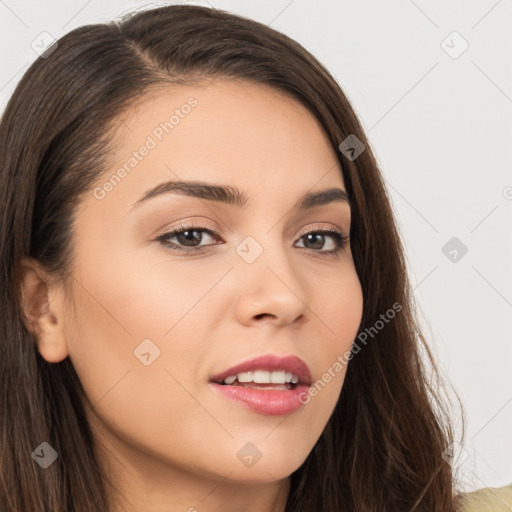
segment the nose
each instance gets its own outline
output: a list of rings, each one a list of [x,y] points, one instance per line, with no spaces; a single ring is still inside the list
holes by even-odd
[[[260,324],[264,322],[278,326],[293,325],[297,326],[308,321],[309,317],[308,298],[305,291],[304,282],[305,276],[293,263],[283,250],[271,250],[266,248],[258,258],[250,264],[240,260],[237,272],[242,276],[236,278],[239,292],[236,309],[238,320],[241,324],[248,326]]]

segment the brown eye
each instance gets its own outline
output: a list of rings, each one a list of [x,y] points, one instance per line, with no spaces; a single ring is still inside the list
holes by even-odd
[[[302,234],[300,240],[306,240],[307,248],[309,248],[316,252],[332,255],[337,253],[346,247],[350,238],[335,230],[315,230],[317,231],[312,231]],[[331,238],[334,242],[334,248],[327,250],[320,250],[324,247],[326,238]]]
[[[180,225],[169,232],[161,235],[156,239],[168,249],[185,252],[200,252],[208,246],[217,244],[216,243],[199,245],[204,239],[203,233],[206,233],[209,237],[218,238],[216,232],[209,228],[197,226]],[[171,242],[169,241],[175,237],[176,242]]]

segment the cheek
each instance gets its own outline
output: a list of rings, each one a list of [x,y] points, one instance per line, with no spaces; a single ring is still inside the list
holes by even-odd
[[[316,386],[317,394],[311,397],[312,401],[317,396],[323,395],[321,401],[333,409],[341,391],[349,362],[348,356],[358,332],[363,312],[363,295],[360,282],[354,269],[340,273],[336,279],[331,279],[323,291],[316,286],[314,294],[316,298],[314,316],[317,320],[318,328],[317,332],[321,337],[321,343],[312,356],[321,372]]]
[[[97,416],[114,431],[130,443],[151,446],[156,453],[162,450],[187,456],[187,447],[182,442],[197,429],[196,435],[201,438],[200,425],[208,424],[209,417],[188,392],[197,394],[196,363],[203,358],[199,344],[195,343],[193,324],[186,314],[205,292],[200,289],[183,297],[191,282],[186,275],[173,276],[172,282],[166,283],[156,271],[137,272],[124,266],[122,274],[104,266],[103,273],[82,270],[80,279],[83,286],[77,286],[75,293],[75,321],[69,323],[66,334],[70,348],[70,357],[87,396]],[[172,425],[173,436],[168,435]]]
[[[84,259],[78,273],[74,293],[75,308],[71,313],[75,320],[68,323],[66,336],[69,346],[71,360],[92,403],[102,398],[115,386],[124,387],[125,381],[138,382],[129,390],[135,403],[151,402],[151,393],[161,394],[162,376],[168,390],[171,378],[166,369],[173,374],[177,371],[181,382],[196,374],[196,365],[201,361],[206,344],[205,337],[200,335],[201,327],[196,320],[198,316],[208,323],[207,315],[216,317],[211,298],[205,295],[218,278],[218,272],[191,270],[191,265],[185,266],[174,265],[171,272],[168,260],[148,260],[140,263],[136,258],[126,259],[121,252],[116,257],[89,259]],[[104,261],[98,266],[96,261]]]
[[[332,355],[333,351],[345,350],[350,347],[357,334],[363,314],[363,294],[360,282],[354,267],[349,267],[344,271],[340,272],[337,277],[332,277],[322,286],[315,284],[311,292],[315,298],[315,314],[321,326],[326,348],[326,352]]]

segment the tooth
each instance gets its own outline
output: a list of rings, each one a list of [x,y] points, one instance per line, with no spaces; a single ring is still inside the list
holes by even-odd
[[[286,372],[285,374],[285,378],[286,382],[290,383],[291,382],[293,377],[293,373],[289,372]]]
[[[283,384],[286,382],[286,372],[284,371],[272,371],[270,374],[270,383]]]
[[[291,381],[291,382],[295,384],[299,382],[299,377],[295,375],[294,375]]]
[[[247,372],[243,372],[238,374],[237,376],[238,380],[240,383],[251,382],[253,381],[253,372],[251,371]]]
[[[270,372],[268,371],[256,370],[253,375],[253,379],[252,379],[254,383],[270,383]]]
[[[224,379],[224,383],[229,385],[233,383],[237,378],[237,376],[236,375],[232,375],[230,376],[229,376]]]

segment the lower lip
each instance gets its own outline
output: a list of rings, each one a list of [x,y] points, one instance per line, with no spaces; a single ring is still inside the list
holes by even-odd
[[[232,400],[258,413],[266,415],[286,415],[298,409],[302,406],[301,397],[306,398],[309,386],[305,385],[298,385],[296,388],[288,390],[272,390],[226,385],[210,382],[210,384],[215,391]]]

